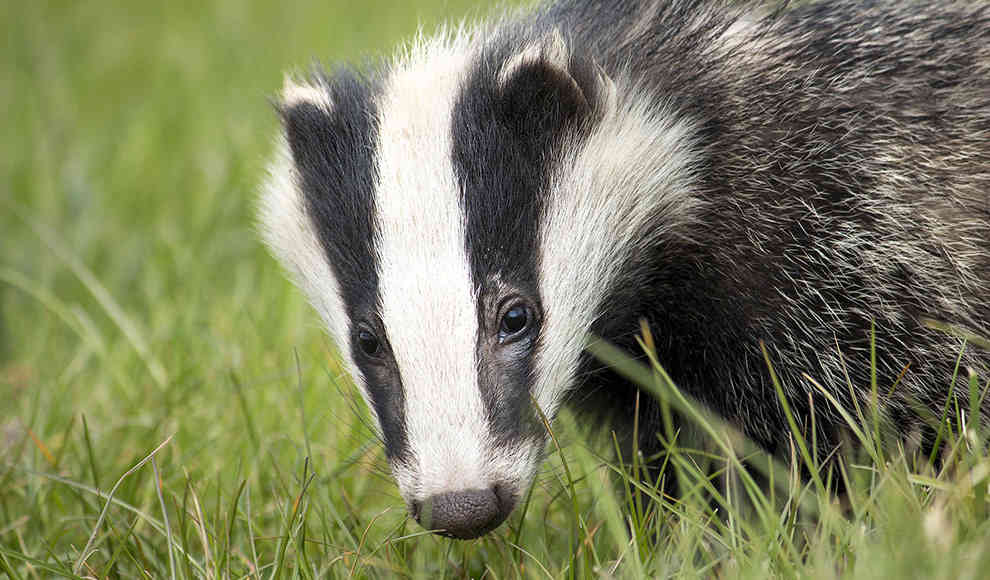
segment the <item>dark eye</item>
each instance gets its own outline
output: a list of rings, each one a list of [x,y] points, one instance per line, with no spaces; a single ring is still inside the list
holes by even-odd
[[[382,349],[381,341],[371,332],[363,328],[358,331],[357,338],[358,345],[364,354],[371,357],[377,357],[381,355]]]
[[[500,324],[500,338],[505,339],[520,333],[526,329],[529,323],[530,316],[528,308],[522,304],[516,304],[507,310],[503,315]]]

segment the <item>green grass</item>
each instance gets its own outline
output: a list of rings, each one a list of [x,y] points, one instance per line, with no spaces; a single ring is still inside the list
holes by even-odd
[[[946,430],[948,460],[934,473],[909,450],[880,442],[866,426],[852,446],[862,449],[822,476],[845,479],[851,491],[840,501],[782,464],[771,464],[723,425],[698,411],[699,430],[710,430],[708,453],[691,449],[674,430],[664,433],[669,445],[667,476],[680,479],[685,497],[677,502],[632,479],[640,459],[615,460],[607,435],[589,438],[566,413],[555,425],[555,446],[524,508],[493,535],[474,542],[454,542],[425,534],[407,518],[360,405],[315,317],[256,240],[252,224],[252,201],[277,122],[267,99],[280,87],[284,69],[384,52],[422,26],[470,13],[470,1],[437,3],[258,3],[4,2],[0,11],[6,42],[0,56],[0,110],[6,111],[0,147],[0,572],[16,579],[83,576],[106,578],[218,578],[415,577],[564,578],[593,576],[852,577],[983,578],[990,569],[990,463],[979,431]],[[659,370],[628,368],[679,410],[694,408],[666,385]],[[793,465],[817,462],[795,436]],[[980,394],[987,386],[962,375],[956,387]],[[965,410],[949,409],[946,424],[959,425]],[[872,425],[866,409],[851,423]]]

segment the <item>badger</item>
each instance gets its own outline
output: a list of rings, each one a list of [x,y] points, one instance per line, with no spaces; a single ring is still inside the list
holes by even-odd
[[[990,323],[990,3],[832,0],[785,6],[712,0],[562,0],[417,37],[390,59],[289,77],[276,102],[282,125],[258,215],[263,239],[318,312],[371,411],[402,498],[422,526],[454,538],[475,538],[499,527],[524,495],[545,452],[549,427],[564,404],[607,418],[620,432],[632,424],[637,388],[586,352],[591,340],[606,340],[638,357],[641,324],[651,328],[658,360],[677,385],[771,452],[782,453],[789,428],[761,343],[798,423],[826,446],[838,444],[844,420],[806,377],[811,377],[843,405],[866,403],[873,391],[884,414],[903,435],[947,402],[955,369],[987,370],[990,355],[924,322],[932,319],[962,333],[987,336]],[[658,450],[659,405],[643,398],[638,443],[645,453]]]

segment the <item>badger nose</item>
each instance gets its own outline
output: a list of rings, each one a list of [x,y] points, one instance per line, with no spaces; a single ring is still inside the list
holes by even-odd
[[[423,527],[438,534],[459,539],[469,539],[478,537],[494,529],[506,519],[512,509],[512,499],[500,493],[497,486],[488,489],[448,492],[435,495],[420,502],[413,502],[412,509],[414,516]]]

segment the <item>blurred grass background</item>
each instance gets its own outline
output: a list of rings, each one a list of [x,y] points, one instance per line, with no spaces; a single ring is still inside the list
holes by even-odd
[[[990,566],[990,465],[983,439],[972,434],[952,439],[953,456],[937,474],[917,467],[896,453],[846,466],[850,493],[841,502],[794,477],[780,497],[764,502],[750,489],[757,517],[747,519],[732,495],[715,502],[698,490],[712,486],[690,456],[672,452],[672,461],[695,479],[680,503],[608,477],[610,466],[582,444],[553,455],[540,475],[528,508],[487,539],[457,543],[424,534],[408,520],[353,390],[341,374],[319,322],[258,242],[253,229],[253,202],[277,126],[268,98],[281,86],[283,71],[383,54],[421,27],[489,11],[468,0],[433,2],[211,2],[123,3],[100,0],[77,2],[1,2],[0,21],[6,39],[0,54],[0,110],[5,112],[0,139],[0,572],[13,578],[90,577],[106,578],[527,577],[912,577],[985,578]],[[155,460],[125,477],[104,515],[107,493],[122,475],[167,439]],[[558,427],[571,443],[581,431],[565,413]],[[794,507],[812,501],[816,518]]]

